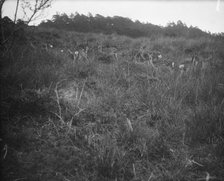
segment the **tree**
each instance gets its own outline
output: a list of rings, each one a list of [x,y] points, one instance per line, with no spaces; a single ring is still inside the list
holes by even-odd
[[[22,20],[28,25],[32,20],[35,20],[42,14],[43,10],[48,9],[46,8],[50,7],[51,3],[54,0],[17,0],[16,8],[14,18],[14,22],[18,21],[17,20],[16,17],[17,19],[18,8],[20,4],[23,12],[23,16]],[[0,19],[2,19],[2,8],[6,0],[0,0]]]
[[[6,43],[11,39],[12,39],[10,47],[13,45],[14,40],[15,36],[15,32],[16,32],[25,26],[20,26],[22,25],[21,22],[22,21],[27,25],[32,21],[37,19],[42,13],[46,8],[50,7],[51,3],[54,0],[17,0],[16,3],[16,9],[14,14],[14,18],[13,23],[14,21],[14,25],[11,29],[10,27],[10,36],[9,34],[6,38],[5,33],[9,32],[7,25],[2,26],[3,22],[2,13],[2,8],[6,0],[0,0],[0,17],[1,33],[0,38],[1,42],[0,45],[1,46],[5,47]],[[17,21],[17,17],[19,6],[21,6],[24,15],[22,19],[19,22],[21,23],[16,24]]]
[[[3,5],[5,2],[5,0],[0,0],[0,21],[2,18],[2,9]]]
[[[53,0],[32,0],[34,1],[26,0],[21,0],[22,2],[21,4],[24,16],[24,21],[27,25],[32,21],[38,19],[42,14],[43,10],[44,10],[50,7]]]

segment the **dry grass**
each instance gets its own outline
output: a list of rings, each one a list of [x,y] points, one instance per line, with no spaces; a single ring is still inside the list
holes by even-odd
[[[190,40],[183,38],[173,39],[161,38],[153,40],[141,38],[135,39],[114,35],[104,35],[61,32],[55,40],[54,48],[48,51],[39,49],[33,50],[28,41],[22,44],[17,43],[1,60],[1,112],[2,126],[1,147],[2,171],[4,180],[64,180],[68,181],[77,180],[108,180],[126,181],[133,180],[151,181],[176,180],[200,180],[209,176],[219,180],[224,178],[223,154],[224,149],[223,124],[224,116],[223,71],[215,65],[224,65],[219,40],[208,39]],[[160,50],[164,57],[176,61],[180,60],[184,53],[184,48],[196,48],[200,52],[204,52],[213,47],[215,54],[212,60],[211,71],[205,75],[196,76],[189,72],[179,77],[179,72],[172,72],[161,66],[157,73],[157,77],[152,77],[152,71],[144,64],[136,64],[132,62],[132,58],[128,52],[143,45],[150,45],[151,50]],[[80,43],[87,39],[91,39],[91,47],[88,61],[72,61],[65,52],[59,52],[60,48],[71,47],[75,41]],[[107,57],[99,60],[94,46],[99,43],[119,46],[118,61],[107,61]],[[57,30],[38,30],[43,33],[47,31],[52,31],[57,34]],[[40,38],[36,33],[31,36]]]

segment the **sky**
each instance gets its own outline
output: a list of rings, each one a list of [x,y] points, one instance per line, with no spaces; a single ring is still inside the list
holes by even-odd
[[[88,15],[89,11],[92,15],[99,14],[105,16],[120,16],[127,17],[133,20],[133,21],[138,20],[145,23],[150,23],[158,25],[165,26],[170,22],[176,22],[180,20],[188,26],[193,25],[191,26],[197,27],[205,31],[213,33],[219,33],[224,32],[224,0],[156,0],[53,0],[51,7],[44,11],[42,16],[37,20],[30,24],[37,24],[46,19],[51,19],[54,14],[59,13],[65,13],[69,15],[72,13],[78,12],[79,14],[83,14]],[[8,16],[13,19],[15,11],[16,4],[16,0],[6,0],[6,1],[3,7],[3,16]],[[22,18],[22,11],[19,9],[18,18]]]

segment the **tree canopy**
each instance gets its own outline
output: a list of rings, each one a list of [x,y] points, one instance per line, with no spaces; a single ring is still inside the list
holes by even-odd
[[[169,23],[166,27],[155,25],[148,23],[142,23],[139,21],[133,21],[128,18],[119,16],[109,17],[105,17],[97,13],[94,17],[90,12],[87,16],[76,12],[75,14],[68,15],[64,13],[60,14],[58,13],[53,16],[52,20],[42,21],[39,26],[44,27],[51,27],[65,30],[81,32],[91,32],[108,34],[115,33],[132,37],[136,38],[137,37],[156,37],[162,35],[172,37],[176,37],[183,36],[192,38],[197,37],[204,36],[209,33],[204,32],[196,27],[187,27],[187,25],[179,20],[177,23],[173,22]]]

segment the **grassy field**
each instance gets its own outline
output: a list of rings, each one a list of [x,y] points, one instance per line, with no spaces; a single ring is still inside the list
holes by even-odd
[[[167,181],[224,180],[224,41],[218,38],[210,37],[195,39],[160,37],[156,39],[143,38],[133,39],[124,36],[68,32],[51,29],[37,28],[33,30],[26,30],[14,39],[14,44],[10,48],[1,51],[1,128],[1,160],[2,178],[6,181],[16,181],[20,180],[35,181],[85,181]],[[202,71],[196,73],[192,71],[185,72],[181,75],[179,70],[170,70],[166,64],[159,65],[156,73],[146,64],[141,64],[133,62],[133,53],[143,46],[151,50],[160,51],[163,57],[162,61],[168,63],[173,62],[178,63],[189,57],[188,50],[197,52],[200,58],[209,62],[208,66]],[[76,61],[69,58],[68,49],[72,50],[78,44],[82,44],[88,42],[89,49],[87,59],[83,57]],[[98,45],[105,47],[117,47],[117,59],[108,54],[100,54],[97,49]],[[44,44],[53,44],[52,48],[46,48]]]

